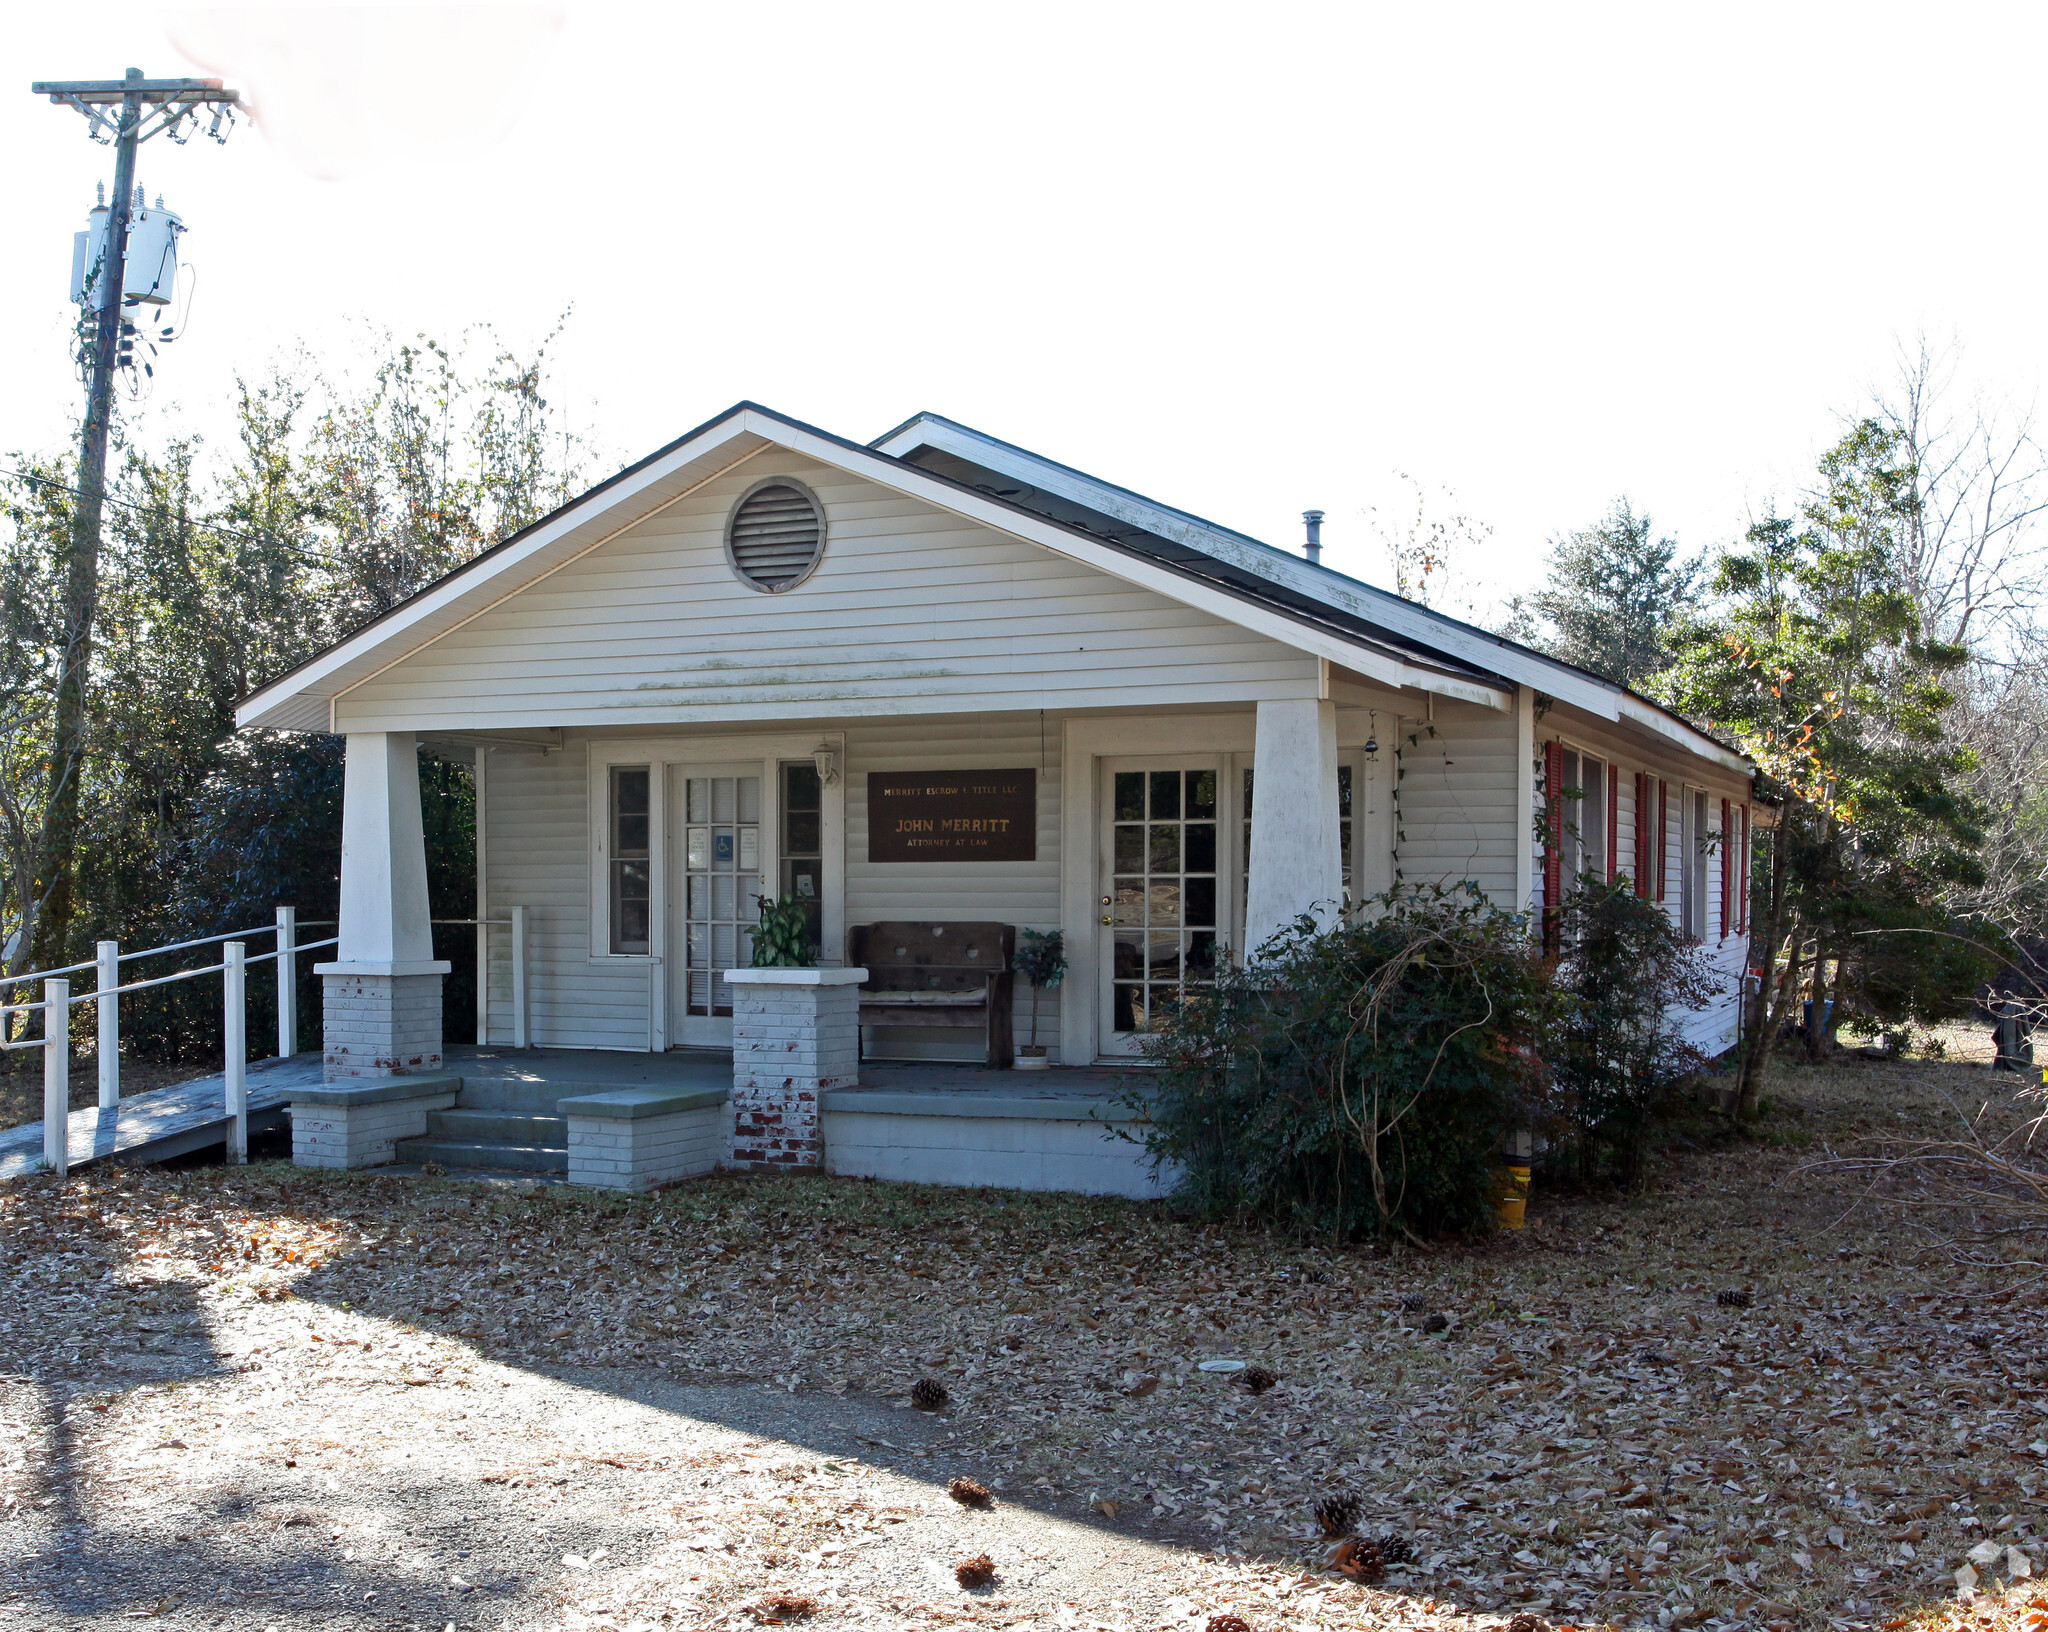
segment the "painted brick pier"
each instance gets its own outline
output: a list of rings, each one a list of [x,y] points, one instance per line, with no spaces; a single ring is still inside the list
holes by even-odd
[[[732,986],[734,1066],[730,1105],[733,1118],[728,1168],[738,1171],[824,1171],[820,1095],[827,1091],[856,1086],[860,1080],[859,987],[868,977],[865,969],[745,969],[726,970],[723,978]]]

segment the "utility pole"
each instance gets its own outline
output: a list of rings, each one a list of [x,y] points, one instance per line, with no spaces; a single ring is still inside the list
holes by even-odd
[[[73,909],[73,876],[85,742],[86,697],[95,617],[106,463],[126,290],[126,250],[139,145],[159,133],[183,145],[202,112],[213,114],[208,135],[224,143],[240,98],[216,79],[149,79],[132,67],[121,81],[35,82],[31,92],[84,114],[93,140],[116,147],[115,174],[100,265],[87,268],[88,281],[97,276],[97,307],[84,340],[87,395],[68,548],[47,794],[35,888],[36,920],[29,967],[63,965]]]

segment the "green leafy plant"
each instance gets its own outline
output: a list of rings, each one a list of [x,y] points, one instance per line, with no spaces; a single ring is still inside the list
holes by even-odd
[[[1716,992],[1715,974],[1699,946],[1687,940],[1662,907],[1637,895],[1630,879],[1608,881],[1590,872],[1582,876],[1564,901],[1558,918],[1562,951],[1555,974],[1563,998],[1547,1051],[1563,1111],[1576,1133],[1581,1175],[1590,1179],[1610,1160],[1629,1189],[1640,1188],[1650,1134],[1674,1102],[1681,1083],[1706,1063],[1700,1051],[1684,1040],[1675,1021],[1680,1010],[1704,1008]]]
[[[1036,1050],[1036,1028],[1039,993],[1058,987],[1069,968],[1064,955],[1063,933],[1058,930],[1043,932],[1026,928],[1021,933],[1021,943],[1014,954],[1013,966],[1033,987],[1030,1015],[1030,1047]]]
[[[1323,929],[1307,916],[1267,944],[1256,967],[1227,970],[1173,1013],[1145,1043],[1156,1085],[1130,1096],[1150,1122],[1140,1138],[1155,1159],[1182,1171],[1181,1197],[1208,1216],[1316,1234],[1338,1242],[1367,1237],[1421,1237],[1491,1228],[1500,1184],[1498,1152],[1504,1132],[1548,1120],[1547,1073],[1539,1049],[1558,1000],[1524,917],[1497,909],[1470,883],[1451,888],[1418,885],[1377,898],[1372,911]]]
[[[774,899],[757,895],[758,918],[753,937],[752,966],[758,968],[803,968],[816,966],[817,951],[811,940],[809,915],[806,903],[795,895],[783,895]]]

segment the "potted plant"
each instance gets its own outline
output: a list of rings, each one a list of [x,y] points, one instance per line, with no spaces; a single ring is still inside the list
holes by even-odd
[[[816,966],[817,950],[812,941],[807,903],[794,895],[785,895],[773,900],[761,895],[755,895],[758,917],[753,936],[752,966],[756,968],[806,968]]]
[[[1039,992],[1057,987],[1067,971],[1062,931],[1041,932],[1025,928],[1021,933],[1021,942],[1014,955],[1014,969],[1033,986],[1030,1011],[1030,1042],[1016,1049],[1015,1064],[1018,1069],[1036,1070],[1048,1067],[1047,1049],[1035,1042]]]

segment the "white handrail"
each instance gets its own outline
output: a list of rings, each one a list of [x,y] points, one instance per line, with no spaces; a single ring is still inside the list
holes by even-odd
[[[69,1075],[69,980],[58,978],[44,981],[44,1163],[59,1181],[68,1176]]]
[[[97,942],[94,962],[0,978],[0,989],[43,976],[43,1001],[0,1006],[0,1015],[43,1013],[43,1036],[10,1041],[0,1036],[0,1052],[41,1048],[44,1055],[44,1161],[59,1179],[68,1176],[69,1081],[69,1010],[75,1004],[93,1002],[97,1009],[100,1109],[117,1109],[120,1097],[118,998],[124,994],[218,973],[223,975],[224,1098],[229,1119],[228,1159],[245,1164],[248,1138],[246,973],[249,965],[272,961],[278,963],[279,1055],[288,1060],[296,1050],[296,955],[339,945],[339,935],[307,944],[298,941],[295,909],[279,906],[275,928],[231,932],[123,954],[114,940]],[[510,929],[514,1047],[527,1048],[527,907],[515,904],[508,919],[432,920],[441,925]],[[221,943],[222,962],[118,984],[118,965],[152,955]],[[274,932],[276,950],[250,957],[241,936]],[[73,995],[66,975],[87,969],[98,971],[96,990]]]

